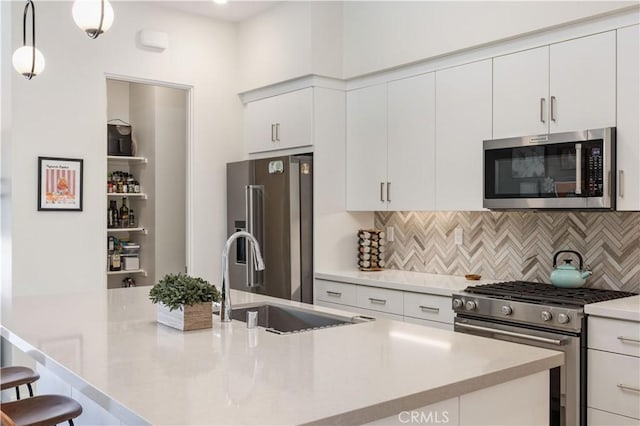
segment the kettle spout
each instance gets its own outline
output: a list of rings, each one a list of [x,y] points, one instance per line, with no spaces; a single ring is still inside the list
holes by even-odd
[[[580,273],[582,279],[586,279],[592,275],[592,271],[588,270],[585,270]]]

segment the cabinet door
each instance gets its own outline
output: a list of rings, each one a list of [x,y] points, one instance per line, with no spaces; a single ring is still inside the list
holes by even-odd
[[[248,103],[246,107],[246,145],[248,153],[253,153],[312,145],[312,106],[313,88],[307,88]]]
[[[530,135],[547,133],[548,129],[549,51],[549,47],[538,48],[494,58],[493,63],[493,139]]]
[[[618,57],[617,74],[618,78],[617,97],[617,149],[618,187],[617,210],[640,210],[640,128],[639,124],[640,110],[640,34],[639,25],[618,29]]]
[[[387,88],[385,84],[353,90],[347,93],[347,194],[347,210],[360,210],[367,211],[386,210],[387,152]]]
[[[550,119],[550,132],[553,133],[616,126],[616,31],[603,33],[556,44],[550,46],[550,108],[552,113]]]
[[[492,116],[492,60],[485,60],[436,72],[436,197],[436,210],[457,210],[461,211],[482,210],[483,190],[483,140],[491,138]]]
[[[388,210],[433,210],[435,203],[435,93],[435,73],[431,73],[388,83],[388,158],[387,163],[388,185]]]

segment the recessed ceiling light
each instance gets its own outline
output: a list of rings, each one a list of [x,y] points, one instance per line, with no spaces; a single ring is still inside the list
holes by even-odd
[[[212,0],[215,2],[213,3],[220,4],[225,4],[229,1],[227,0]]]

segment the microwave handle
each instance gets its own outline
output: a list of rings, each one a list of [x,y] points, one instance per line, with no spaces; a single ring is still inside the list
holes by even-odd
[[[582,192],[581,182],[582,176],[582,146],[579,142],[575,145],[576,151],[576,172],[575,181],[576,179],[575,194],[579,196]]]

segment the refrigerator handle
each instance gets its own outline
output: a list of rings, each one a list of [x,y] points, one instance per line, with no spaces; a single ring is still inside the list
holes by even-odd
[[[254,236],[261,245],[263,244],[262,225],[262,206],[261,197],[263,192],[261,185],[248,185],[244,188],[246,192],[245,203],[247,223],[247,231]],[[255,258],[253,244],[247,241],[247,250],[246,254],[247,258],[246,266],[247,276],[246,281],[248,288],[257,287],[262,286],[263,275],[262,271],[257,271],[254,262],[250,260]],[[255,197],[257,192],[260,197]]]

